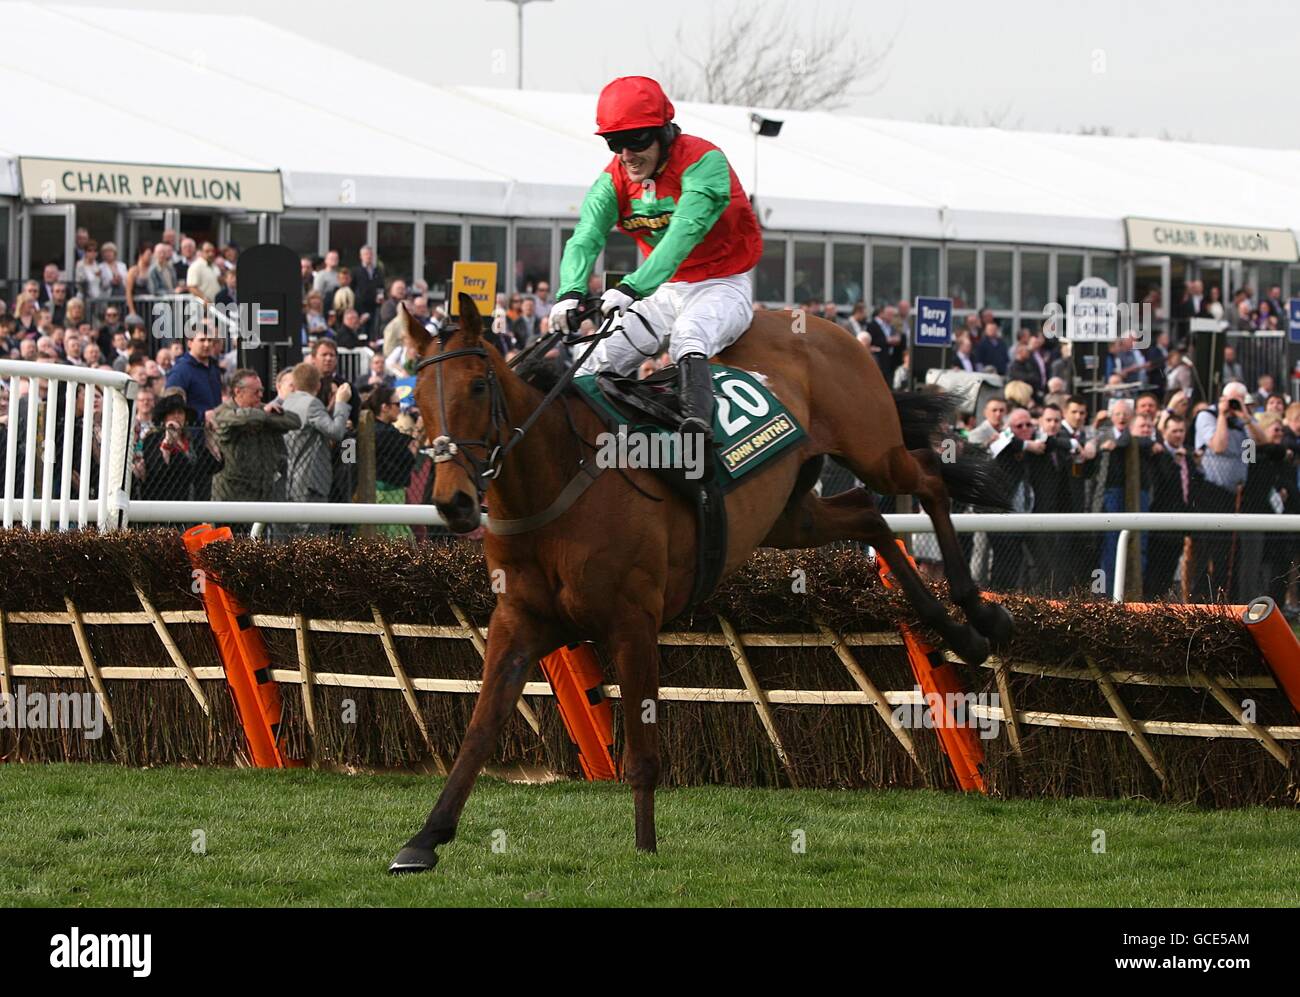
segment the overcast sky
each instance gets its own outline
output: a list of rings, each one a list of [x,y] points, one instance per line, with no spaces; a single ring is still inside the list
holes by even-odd
[[[894,3],[835,0],[775,0],[806,22],[826,24],[842,19],[864,45],[894,42],[874,91],[851,101],[847,110],[870,116],[983,124],[991,115],[1007,127],[1050,131],[1105,127],[1114,132],[1243,145],[1300,147],[1295,131],[1300,115],[1300,4],[1290,0],[1091,0],[1079,4],[1050,0],[900,0]],[[499,0],[220,0],[189,11],[246,13],[429,82],[513,87],[515,68],[515,6]],[[733,7],[727,0],[668,0],[620,4],[610,0],[551,0],[529,4],[525,12],[525,87],[595,93],[612,76],[661,73],[679,27],[697,28]],[[81,6],[177,9],[174,0],[81,0]],[[358,81],[335,78],[324,65],[319,79],[303,85],[350,87]],[[377,95],[376,116],[384,115],[382,95]]]

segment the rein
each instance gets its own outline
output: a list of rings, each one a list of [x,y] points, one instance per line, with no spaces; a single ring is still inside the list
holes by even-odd
[[[509,417],[502,389],[486,348],[482,346],[465,347],[421,358],[416,365],[416,375],[431,365],[435,369],[441,424],[445,432],[420,451],[437,463],[456,461],[473,480],[480,502],[486,493],[488,482],[499,479],[505,458],[535,424],[544,412],[564,391],[600,341],[612,334],[616,327],[612,315],[595,334],[563,341],[572,346],[587,344],[585,352],[573,362],[521,425],[508,431]],[[459,438],[448,433],[442,362],[461,357],[478,357],[484,360],[490,411],[490,428],[483,439]],[[489,517],[489,529],[500,535],[520,534],[537,529],[562,515],[595,480],[603,469],[592,467],[587,459],[580,457],[577,472],[553,502],[542,512],[522,519],[498,520]],[[565,415],[570,431],[580,444],[584,443],[565,404]],[[466,448],[481,448],[487,459],[478,458]]]

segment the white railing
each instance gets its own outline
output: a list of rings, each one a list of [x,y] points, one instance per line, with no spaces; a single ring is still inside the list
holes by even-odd
[[[17,512],[24,527],[50,530],[56,509],[59,529],[94,524],[102,531],[126,525],[131,477],[128,455],[136,382],[124,373],[37,362],[0,360],[0,379],[8,378],[4,463],[3,527],[13,527]],[[22,495],[16,495],[19,424],[25,412]],[[91,501],[92,454],[98,439],[99,472],[92,518]],[[79,443],[79,466],[74,469],[74,431],[79,410],[82,414]],[[62,440],[54,438],[60,416],[59,395],[63,391]],[[38,436],[41,440],[39,491],[36,471]],[[71,497],[74,470],[78,478],[75,508]],[[54,498],[55,469],[59,472],[58,499]],[[103,400],[96,416],[96,398]]]
[[[1113,593],[1114,601],[1123,602],[1127,583],[1127,555],[1133,532],[1205,533],[1210,532],[1261,532],[1265,533],[1300,532],[1300,516],[1263,514],[1155,513],[1067,513],[1061,514],[991,513],[987,514],[955,514],[951,517],[956,531],[968,533],[1099,533],[1118,532]],[[929,518],[919,513],[885,516],[895,533],[929,533],[934,531]]]
[[[1021,534],[1118,532],[1113,599],[1123,602],[1127,579],[1127,552],[1134,532],[1208,533],[1213,532],[1300,532],[1300,516],[1260,514],[1090,513],[1065,514],[975,513],[952,515],[952,522],[958,533],[1012,533]],[[266,524],[310,524],[444,526],[445,522],[432,506],[371,504],[146,501],[132,501],[130,513],[143,522],[186,523],[208,522],[254,524],[254,535],[259,535]],[[933,533],[935,527],[924,514],[892,514],[884,517],[894,533]]]

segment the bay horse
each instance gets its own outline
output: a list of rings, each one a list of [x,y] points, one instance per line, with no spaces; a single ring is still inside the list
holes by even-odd
[[[432,500],[451,530],[465,534],[480,525],[480,496],[486,494],[490,525],[483,541],[489,570],[503,583],[488,629],[482,683],[470,724],[445,785],[422,829],[400,850],[389,869],[395,873],[426,871],[437,863],[436,846],[452,841],[466,800],[539,659],[561,646],[588,640],[601,644],[612,658],[625,705],[623,778],[632,787],[636,849],[655,851],[654,796],[660,769],[657,727],[641,704],[657,700],[659,681],[658,633],[690,600],[696,565],[696,521],[694,508],[648,469],[606,470],[556,519],[546,515],[578,478],[604,425],[585,402],[565,394],[543,407],[544,392],[516,373],[483,335],[483,323],[473,299],[459,296],[459,323],[433,336],[403,307],[405,328],[419,355],[415,396],[437,462]],[[806,548],[844,540],[869,543],[885,560],[919,618],[969,664],[977,664],[1012,634],[1013,620],[1001,606],[984,600],[974,583],[949,515],[950,497],[995,505],[996,478],[968,460],[942,460],[931,442],[948,405],[942,396],[913,394],[896,401],[868,350],[853,335],[826,319],[758,310],[748,331],[715,360],[759,375],[805,430],[806,437],[759,472],[741,480],[725,497],[729,524],[724,577],[741,566],[757,547]],[[915,495],[934,524],[953,602],[965,612],[966,622],[956,621],[926,586],[901,550],[866,487],[822,499],[812,490],[826,454],[836,458],[879,495]],[[492,532],[493,521],[539,524],[521,531]]]

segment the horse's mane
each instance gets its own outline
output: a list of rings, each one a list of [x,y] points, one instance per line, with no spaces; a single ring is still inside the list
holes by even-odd
[[[549,335],[535,341],[528,347],[512,362],[511,366],[515,373],[529,385],[544,392],[549,392],[559,380],[560,372],[556,365],[546,357],[546,352],[555,338]]]

